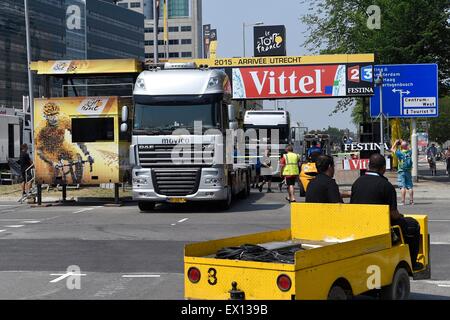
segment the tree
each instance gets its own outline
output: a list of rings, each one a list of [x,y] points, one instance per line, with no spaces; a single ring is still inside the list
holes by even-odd
[[[332,54],[375,53],[376,64],[413,63],[437,63],[439,67],[439,75],[440,97],[449,94],[450,78],[450,30],[449,26],[450,16],[450,2],[445,0],[318,0],[305,1],[310,6],[310,12],[302,16],[302,21],[308,25],[309,35],[305,44],[313,53]],[[368,16],[366,12],[367,8],[375,3],[381,10],[381,29],[369,29],[367,25]],[[334,112],[345,111],[354,105],[353,99],[341,99]]]
[[[450,140],[450,96],[444,97],[446,98],[439,99],[439,117],[435,118],[430,121],[429,134],[431,141],[435,141],[441,144],[445,143],[448,140]]]

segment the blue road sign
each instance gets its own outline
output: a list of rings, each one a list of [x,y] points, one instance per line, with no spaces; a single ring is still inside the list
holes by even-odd
[[[378,65],[374,66],[374,79],[376,79],[381,72],[383,76],[383,89],[382,93],[383,99],[383,114],[391,118],[435,117],[438,117],[438,69],[437,64],[407,64],[403,65]],[[370,100],[370,109],[371,117],[378,117],[380,114],[380,87],[376,86],[374,93]]]

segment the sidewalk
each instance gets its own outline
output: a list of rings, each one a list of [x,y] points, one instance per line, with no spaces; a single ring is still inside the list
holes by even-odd
[[[424,163],[419,163],[419,182],[414,182],[414,198],[417,200],[450,200],[450,179],[445,174],[445,169],[443,165],[438,165],[438,176],[429,176],[428,164]],[[349,171],[337,170],[335,174],[335,179],[342,190],[349,190],[354,181],[359,177],[359,171]],[[394,171],[388,171],[385,175],[394,186],[398,192],[399,191],[397,181],[397,173]]]

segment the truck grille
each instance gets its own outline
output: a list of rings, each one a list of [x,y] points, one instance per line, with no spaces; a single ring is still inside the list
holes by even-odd
[[[139,164],[144,168],[175,166],[199,166],[212,165],[214,153],[210,151],[212,147],[208,144],[204,144],[195,148],[195,144],[185,145],[166,144],[162,145],[138,145]],[[174,150],[175,146],[178,148]]]
[[[154,184],[155,191],[159,194],[169,196],[185,196],[195,194],[198,190],[201,172],[200,169],[152,169],[152,180]]]

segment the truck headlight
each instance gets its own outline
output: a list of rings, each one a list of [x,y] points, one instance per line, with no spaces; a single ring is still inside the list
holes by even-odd
[[[150,183],[150,178],[144,177],[139,177],[137,178],[133,178],[133,184],[139,184],[137,185],[143,184],[141,185],[146,185]]]

